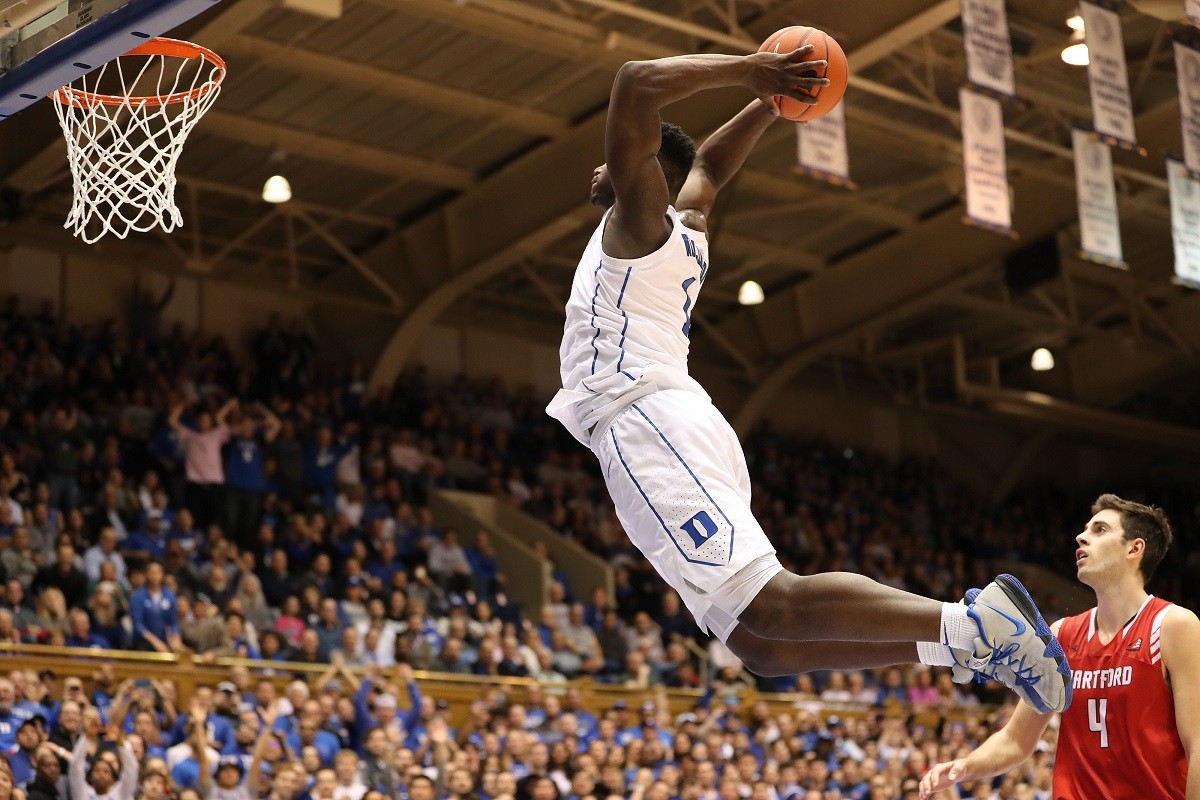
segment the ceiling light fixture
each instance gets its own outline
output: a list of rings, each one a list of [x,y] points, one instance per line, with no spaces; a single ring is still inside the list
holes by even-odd
[[[288,202],[292,197],[292,190],[289,182],[286,177],[279,175],[274,175],[267,179],[263,187],[262,194],[262,198],[265,202],[276,204]]]
[[[1032,355],[1030,365],[1034,371],[1043,372],[1051,370],[1055,367],[1055,361],[1053,355],[1049,349],[1043,347],[1035,350]]]
[[[1077,14],[1070,17],[1066,20],[1066,24],[1072,31],[1084,31],[1085,27],[1084,19],[1081,15]]]
[[[1085,33],[1080,29],[1075,29],[1070,36],[1070,43],[1061,52],[1061,57],[1064,62],[1073,66],[1087,66],[1090,61],[1088,47],[1085,41]]]
[[[758,282],[751,280],[747,280],[740,287],[738,293],[738,302],[742,305],[756,305],[764,302],[765,296],[762,286]]]
[[[276,204],[285,203],[292,199],[292,191],[289,180],[283,175],[281,166],[286,159],[286,153],[281,149],[275,149],[271,154],[268,160],[274,174],[265,181],[262,191],[262,199],[269,203]]]
[[[1068,46],[1061,51],[1061,58],[1066,64],[1074,66],[1087,66],[1090,62],[1090,58],[1088,48],[1085,43],[1080,42]]]

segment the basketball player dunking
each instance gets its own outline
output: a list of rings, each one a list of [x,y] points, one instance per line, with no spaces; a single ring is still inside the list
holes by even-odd
[[[747,56],[695,55],[626,64],[617,74],[611,95],[606,133],[606,164],[594,170],[590,199],[606,210],[575,272],[560,352],[563,387],[547,409],[599,458],[620,521],[632,541],[680,595],[699,624],[730,647],[755,673],[783,676],[816,669],[868,667],[920,661],[933,665],[955,665],[999,678],[1037,709],[1060,710],[1071,702],[1067,661],[1025,590],[1011,576],[1000,576],[969,606],[926,599],[846,572],[799,577],[784,570],[750,509],[750,483],[745,459],[734,431],[688,372],[690,313],[709,268],[707,219],[719,189],[733,176],[774,118],[769,98],[783,94],[806,103],[827,81],[812,76],[825,62],[805,62],[811,45],[786,54],[762,53]],[[707,140],[698,152],[684,131],[660,121],[660,109],[700,90],[741,85],[759,97]]]
[[[1200,750],[1200,621],[1193,612],[1147,594],[1143,587],[1167,551],[1172,538],[1170,525],[1161,510],[1108,495],[1101,496],[1092,507],[1093,516],[1077,539],[1076,563],[1079,580],[1094,589],[1098,603],[1094,609],[1055,623],[1054,631],[1072,661],[1076,702],[1061,718],[1053,782],[1053,800],[1200,800],[1200,768],[1188,770]],[[934,766],[921,781],[922,798],[960,782],[989,778],[1017,767],[1031,755],[1052,716],[1019,704],[1006,725],[967,757]]]

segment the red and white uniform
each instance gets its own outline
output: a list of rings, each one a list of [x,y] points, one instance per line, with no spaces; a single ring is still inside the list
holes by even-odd
[[[1185,800],[1188,764],[1176,723],[1173,695],[1163,675],[1160,647],[1161,624],[1173,604],[1151,595],[1128,624],[1107,645],[1102,643],[1096,627],[1096,609],[1063,620],[1058,635],[1072,668],[1074,695],[1071,707],[1062,715],[1053,786],[1054,800]]]

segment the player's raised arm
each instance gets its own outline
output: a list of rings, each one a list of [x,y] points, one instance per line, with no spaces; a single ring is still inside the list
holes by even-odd
[[[1175,607],[1163,621],[1161,631],[1161,649],[1162,657],[1170,682],[1179,737],[1188,759],[1187,800],[1200,800],[1200,620],[1191,610]]]
[[[705,89],[743,85],[769,104],[771,96],[782,95],[807,103],[816,102],[806,90],[826,85],[827,80],[813,76],[825,63],[804,61],[813,46],[808,45],[786,54],[759,53],[743,56],[715,55],[685,55],[649,61],[625,63],[618,72],[611,93],[606,132],[606,163],[615,196],[613,217],[630,245],[659,245],[667,230],[664,215],[672,194],[672,184],[677,189],[686,176],[666,176],[657,158],[662,135],[659,109]]]
[[[706,222],[718,192],[740,169],[761,136],[776,118],[773,105],[755,100],[708,138],[697,152],[695,163],[678,196],[676,208],[681,214],[688,212],[685,222],[695,230],[707,230]]]

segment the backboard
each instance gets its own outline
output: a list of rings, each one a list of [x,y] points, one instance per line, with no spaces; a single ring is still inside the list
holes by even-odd
[[[63,86],[213,7],[221,0],[0,0],[0,121],[11,116]]]

